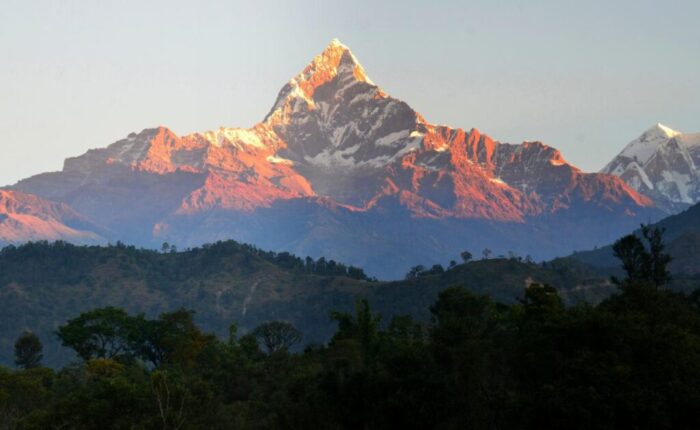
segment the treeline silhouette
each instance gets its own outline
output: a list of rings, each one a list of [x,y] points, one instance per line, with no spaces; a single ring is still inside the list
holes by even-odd
[[[142,429],[385,429],[389,428],[562,429],[694,429],[700,427],[700,291],[687,295],[668,290],[668,261],[659,232],[648,230],[643,237],[628,236],[615,243],[615,253],[622,261],[626,277],[615,280],[618,292],[595,306],[580,304],[566,308],[554,287],[533,283],[526,287],[519,302],[508,306],[458,287],[445,288],[430,309],[431,321],[423,325],[404,315],[386,321],[372,311],[366,300],[358,299],[354,312],[330,313],[338,328],[329,343],[297,349],[303,337],[295,327],[285,321],[270,321],[243,335],[233,323],[228,337],[222,340],[197,328],[188,310],[169,312],[151,319],[111,307],[81,313],[55,330],[63,345],[75,351],[80,361],[56,371],[41,366],[41,344],[31,332],[20,335],[15,346],[16,362],[23,370],[0,369],[0,421],[5,428]]]
[[[51,242],[37,241],[18,246],[10,245],[0,249],[0,258],[6,261],[25,261],[39,256],[51,256],[52,269],[69,275],[88,261],[94,262],[102,260],[118,249],[126,261],[135,262],[146,269],[167,263],[169,261],[174,263],[168,273],[175,278],[191,275],[182,271],[183,266],[175,259],[163,259],[158,257],[163,253],[177,254],[177,248],[165,242],[160,251],[139,248],[119,242],[105,246],[78,246],[62,241]],[[240,243],[233,240],[226,240],[187,249],[180,253],[189,260],[194,259],[201,262],[200,268],[204,269],[220,258],[227,258],[236,254],[241,254],[250,261],[254,256],[283,268],[293,271],[324,276],[342,276],[357,280],[376,281],[366,275],[363,269],[321,257],[316,260],[308,256],[304,259],[287,252],[266,251],[249,244]],[[60,257],[56,257],[56,250],[60,250]]]

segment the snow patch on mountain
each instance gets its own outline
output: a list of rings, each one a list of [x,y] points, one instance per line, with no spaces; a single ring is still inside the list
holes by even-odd
[[[397,142],[409,136],[409,130],[400,130],[402,131],[393,132],[379,139],[375,143],[379,146],[390,146]]]
[[[208,131],[203,133],[203,137],[209,142],[214,145],[220,147],[226,144],[231,144],[240,148],[244,146],[251,146],[257,148],[266,148],[259,135],[255,130],[236,128],[226,128],[222,127],[218,130],[214,131]]]
[[[283,164],[287,165],[292,166],[294,165],[293,161],[283,158],[271,155],[266,158],[267,161],[274,164]]]

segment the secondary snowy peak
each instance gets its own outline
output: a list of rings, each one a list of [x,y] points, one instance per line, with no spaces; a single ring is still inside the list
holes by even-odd
[[[660,145],[664,144],[670,139],[679,135],[680,133],[658,123],[648,129],[638,138],[630,142],[623,150],[620,155],[633,159],[639,163],[646,163],[656,151]]]
[[[700,201],[700,133],[690,134],[681,133],[661,124],[657,123],[631,142],[607,165],[601,171],[620,177],[636,190],[651,197],[660,207],[671,213],[681,210],[689,205]]]

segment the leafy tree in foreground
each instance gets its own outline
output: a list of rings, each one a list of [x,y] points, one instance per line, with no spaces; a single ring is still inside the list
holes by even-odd
[[[25,331],[17,340],[14,345],[15,364],[24,369],[28,369],[35,368],[40,366],[43,355],[42,353],[43,347],[37,335],[29,331]]]
[[[60,327],[56,333],[64,346],[70,347],[85,361],[95,358],[102,358],[113,359],[130,357],[133,353],[133,343],[135,328],[132,318],[124,310],[111,307],[107,307],[84,313],[74,319],[70,320],[64,325]]]
[[[665,248],[663,240],[664,229],[652,228],[647,225],[642,225],[642,234],[648,244],[650,265],[649,271],[651,280],[656,288],[666,285],[671,279],[670,273],[668,269],[668,265],[671,260],[671,256],[664,252]]]
[[[560,312],[564,310],[564,305],[556,289],[548,285],[544,284],[532,283],[525,290],[525,297],[521,302],[524,306],[526,312],[534,313],[551,312]]]
[[[166,364],[173,364],[185,367],[190,367],[194,365],[200,353],[210,344],[214,341],[214,336],[203,333],[194,322],[194,312],[183,309],[161,314],[157,320],[146,320],[139,316],[139,324],[141,328],[136,339],[136,347],[141,358],[152,363],[156,368]]]
[[[281,321],[274,321],[261,324],[251,333],[255,338],[260,340],[269,354],[273,354],[279,351],[287,350],[294,345],[300,342],[302,338],[302,333],[290,323]]]
[[[613,246],[613,250],[615,255],[621,262],[624,270],[629,280],[643,280],[649,278],[649,266],[650,260],[649,255],[646,251],[642,242],[636,235],[631,234],[623,237],[615,242]]]
[[[338,330],[331,340],[331,344],[335,346],[344,345],[350,350],[357,346],[361,354],[363,364],[366,366],[372,362],[377,353],[380,336],[380,326],[381,316],[373,313],[369,304],[368,300],[363,298],[356,301],[355,306],[355,314],[340,312],[332,312],[330,317],[338,323]]]
[[[158,409],[158,413],[163,429],[179,429],[183,427],[186,419],[185,412],[188,401],[187,392],[181,381],[177,381],[166,371],[156,370],[151,373],[151,388],[152,394],[155,399]]]
[[[502,365],[503,355],[496,341],[504,336],[505,327],[505,309],[496,304],[487,296],[478,296],[461,287],[452,287],[441,291],[435,304],[430,307],[432,325],[430,329],[430,350],[437,366],[434,377],[437,381],[432,396],[443,411],[435,421],[445,428],[463,428],[465,423],[469,423],[469,428],[485,429],[502,427],[500,420],[500,409],[506,405],[505,382],[510,377],[508,370]]]
[[[640,282],[653,284],[657,289],[667,284],[671,279],[668,265],[671,260],[670,255],[664,252],[665,246],[663,242],[663,236],[664,230],[646,225],[641,226],[642,237],[647,245],[637,236],[632,234],[625,236],[614,243],[613,250],[616,257],[620,259],[627,276],[626,282],[631,283]],[[612,279],[618,284],[622,284],[620,280]]]

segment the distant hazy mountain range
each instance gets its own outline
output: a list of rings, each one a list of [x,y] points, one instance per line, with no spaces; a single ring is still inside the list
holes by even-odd
[[[230,237],[268,249],[290,251],[299,255],[324,256],[365,268],[370,274],[385,278],[401,276],[413,264],[447,263],[465,249],[478,253],[486,247],[496,255],[510,251],[540,259],[606,244],[644,222],[657,220],[697,200],[695,158],[698,135],[680,135],[658,125],[631,144],[601,173],[586,173],[567,162],[559,151],[540,142],[501,143],[473,128],[468,130],[430,123],[406,103],[389,96],[371,80],[350,50],[335,39],[300,73],[284,85],[265,120],[249,129],[226,128],[179,137],[165,127],[143,130],[107,146],[66,160],[62,171],[35,175],[7,188],[0,207],[0,242],[12,243],[41,238],[88,242],[117,240],[152,247],[166,241],[185,247]]]

